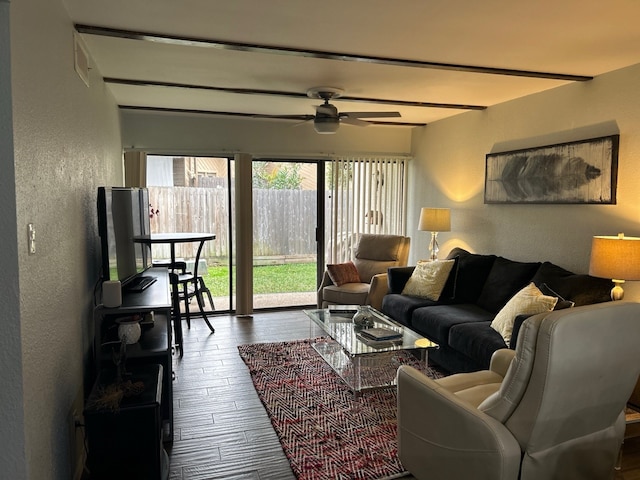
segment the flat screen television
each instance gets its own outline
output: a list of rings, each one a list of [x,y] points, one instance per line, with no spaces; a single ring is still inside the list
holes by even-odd
[[[102,271],[102,281],[119,280],[123,287],[150,267],[152,262],[150,244],[133,242],[134,237],[150,234],[148,190],[143,188],[115,187],[99,187],[97,200],[98,220],[98,228],[101,241]]]

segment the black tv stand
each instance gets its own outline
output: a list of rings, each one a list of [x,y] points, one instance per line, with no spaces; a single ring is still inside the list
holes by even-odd
[[[156,277],[150,276],[145,276],[139,275],[134,278],[128,283],[125,286],[125,290],[129,292],[141,292],[157,281]]]
[[[114,369],[113,356],[113,344],[119,345],[117,319],[127,316],[143,315],[153,312],[154,322],[142,325],[142,333],[138,343],[126,345],[126,368],[134,369],[140,365],[158,364],[162,365],[162,398],[161,411],[163,427],[163,438],[166,443],[173,440],[173,404],[172,381],[173,377],[172,358],[172,333],[171,314],[172,302],[168,269],[154,267],[147,270],[144,278],[152,277],[156,280],[142,292],[132,292],[123,287],[122,304],[118,307],[110,308],[99,305],[94,311],[94,360],[95,376],[103,369]]]

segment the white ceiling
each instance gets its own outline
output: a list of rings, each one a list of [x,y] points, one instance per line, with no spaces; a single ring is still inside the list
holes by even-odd
[[[345,97],[486,107],[575,81],[430,68],[394,64],[390,59],[591,77],[640,62],[640,1],[634,0],[387,0],[230,0],[64,0],[74,24],[119,30],[118,36],[81,33],[90,57],[90,65],[108,80],[107,84],[120,106],[263,115],[313,114],[320,100],[303,97],[307,89],[318,86],[343,88]],[[340,111],[399,111],[402,118],[382,118],[373,120],[424,124],[466,111],[460,108],[437,108],[374,103],[370,101],[333,100]],[[234,42],[256,46],[280,47],[280,52],[217,48],[212,42]],[[329,52],[331,58],[282,54],[282,49]],[[154,34],[155,41],[119,37],[121,31]],[[238,88],[300,95],[294,96],[237,93]],[[340,54],[358,58],[359,62],[338,59]],[[205,40],[204,44],[180,41],[175,39]],[[144,85],[159,82],[169,83],[174,86]],[[143,85],[122,83],[136,80]]]

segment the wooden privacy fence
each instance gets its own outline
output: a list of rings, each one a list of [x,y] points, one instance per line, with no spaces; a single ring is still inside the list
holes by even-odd
[[[316,252],[315,232],[316,206],[316,190],[297,190],[253,189],[254,242],[253,248],[254,256],[277,257],[286,257],[313,256]],[[228,188],[169,187],[149,187],[150,209],[159,211],[150,218],[151,232],[210,232],[216,234],[216,239],[205,243],[201,257],[211,265],[229,258],[229,221]],[[197,243],[176,244],[176,258],[195,258]],[[153,258],[170,258],[169,245],[153,245]],[[230,196],[234,198],[234,190]]]

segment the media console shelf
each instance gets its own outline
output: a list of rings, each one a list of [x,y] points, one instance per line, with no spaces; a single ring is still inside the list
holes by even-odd
[[[120,307],[110,308],[99,306],[95,309],[94,318],[95,335],[94,339],[95,375],[105,368],[114,368],[113,351],[119,351],[118,326],[117,319],[134,315],[143,315],[153,313],[153,324],[142,324],[142,334],[138,343],[126,345],[126,367],[139,365],[158,364],[162,365],[162,393],[161,412],[163,427],[163,441],[170,442],[173,438],[173,405],[172,382],[173,378],[172,359],[171,296],[168,268],[155,267],[147,270],[143,275],[155,277],[157,281],[141,292],[126,291],[126,286],[122,292],[122,303]]]

